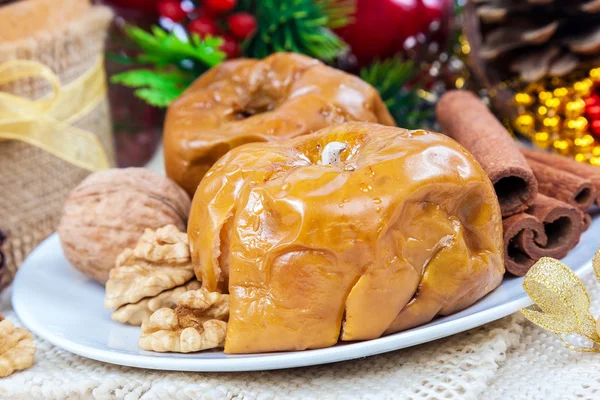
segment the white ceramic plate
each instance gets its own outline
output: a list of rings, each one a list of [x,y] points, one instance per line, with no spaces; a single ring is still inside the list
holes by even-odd
[[[63,256],[58,236],[55,234],[42,243],[28,258],[18,272],[12,290],[12,305],[23,324],[36,334],[63,349],[85,357],[105,362],[127,366],[166,370],[191,371],[243,371],[277,369],[321,364],[347,360],[388,352],[431,341],[473,328],[508,315],[530,305],[530,301],[522,288],[522,278],[509,277],[493,292],[468,309],[450,316],[436,319],[430,323],[411,330],[370,341],[342,344],[330,348],[308,351],[244,355],[227,355],[222,352],[205,352],[193,354],[155,353],[140,350],[137,345],[139,328],[120,324],[111,320],[109,311],[103,308],[103,287],[87,278],[71,267]],[[600,242],[600,218],[595,218],[590,229],[584,234],[580,243],[564,260],[579,276],[592,269],[590,261]]]

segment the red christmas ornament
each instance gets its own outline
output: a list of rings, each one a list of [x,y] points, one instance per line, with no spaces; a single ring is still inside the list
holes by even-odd
[[[237,5],[237,0],[205,0],[203,4],[207,9],[216,13],[225,13],[230,11]]]
[[[600,89],[596,85],[590,96],[584,99],[585,103],[585,117],[588,119],[589,129],[596,137],[600,137]]]
[[[239,56],[240,52],[240,48],[239,44],[235,39],[230,36],[226,35],[222,35],[223,39],[224,39],[224,43],[222,44],[220,49],[227,54],[227,58],[230,59]]]
[[[215,21],[211,18],[207,16],[202,15],[192,21],[188,24],[187,28],[189,32],[197,34],[201,37],[208,35],[215,36],[219,34],[219,28]]]
[[[240,39],[245,39],[253,33],[256,29],[257,24],[256,19],[253,15],[243,12],[239,12],[233,14],[228,17],[228,25],[231,32],[234,36]]]
[[[593,134],[598,137],[599,135],[600,137],[600,120],[592,120],[594,121],[590,121],[590,128]]]
[[[592,105],[594,106],[586,107],[586,115],[588,118],[588,120],[600,120],[600,105]]]
[[[586,108],[591,107],[596,105],[600,105],[600,98],[597,93],[593,93],[591,96],[585,99],[584,99],[586,106]]]
[[[369,64],[376,59],[383,59],[405,50],[405,44],[410,37],[414,38],[415,44],[419,34],[432,37],[437,40],[442,40],[447,33],[449,22],[452,12],[452,0],[357,0],[357,10],[355,16],[355,22],[338,30],[338,34],[350,45],[352,53],[356,56],[361,66]]]
[[[180,1],[176,0],[161,0],[158,4],[158,11],[161,16],[166,17],[170,19],[175,22],[179,22],[186,18],[187,14],[182,8]]]

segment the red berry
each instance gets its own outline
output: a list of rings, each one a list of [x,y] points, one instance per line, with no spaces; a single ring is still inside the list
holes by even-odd
[[[190,22],[187,28],[189,32],[197,34],[201,37],[208,35],[214,36],[219,33],[219,29],[215,21],[209,17],[202,15]]]
[[[204,6],[208,9],[217,13],[225,13],[230,11],[237,5],[237,0],[204,0]]]
[[[240,53],[240,47],[238,42],[233,38],[229,36],[225,35],[223,37],[224,41],[220,48],[220,50],[221,50],[227,54],[228,59],[237,57]]]
[[[237,13],[233,14],[228,17],[228,25],[230,30],[233,35],[241,39],[245,39],[252,34],[255,30],[257,25],[256,20],[254,16],[248,13],[242,12]]]
[[[178,22],[186,18],[187,14],[181,7],[180,1],[176,0],[161,0],[158,4],[158,11],[160,15],[168,18],[175,22]]]

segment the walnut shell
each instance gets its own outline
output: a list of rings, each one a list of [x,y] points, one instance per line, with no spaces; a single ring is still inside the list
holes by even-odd
[[[156,229],[172,223],[180,230],[185,231],[190,207],[190,199],[184,190],[168,178],[142,168],[128,168],[107,170],[92,174],[70,193],[65,203],[62,217],[58,229],[65,256],[74,267],[86,275],[103,284],[108,280],[109,272],[115,265],[116,258],[123,249],[134,246],[145,229]]]

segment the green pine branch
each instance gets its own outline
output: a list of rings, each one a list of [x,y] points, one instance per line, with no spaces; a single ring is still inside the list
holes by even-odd
[[[237,4],[235,8],[235,12],[247,12],[253,14],[255,14],[256,10],[256,1],[254,0],[238,0]]]
[[[413,61],[409,60],[404,60],[397,56],[386,60],[375,62],[368,67],[362,69],[360,73],[361,78],[375,87],[394,118],[398,126],[410,129],[415,129],[423,125],[419,122],[429,117],[429,112],[418,110],[418,106],[422,100],[418,93],[419,86],[415,81],[418,71]]]
[[[314,0],[317,5],[321,8],[328,18],[327,27],[334,29],[340,28],[354,22],[355,18],[354,17],[357,8],[355,0]]]
[[[244,45],[244,53],[248,56],[256,58],[263,58],[273,53],[284,51],[302,53],[326,61],[331,61],[347,49],[347,44],[330,29],[342,26],[351,20],[351,15],[355,11],[354,0],[343,0],[339,2],[335,0],[262,0],[256,3],[257,31]]]

